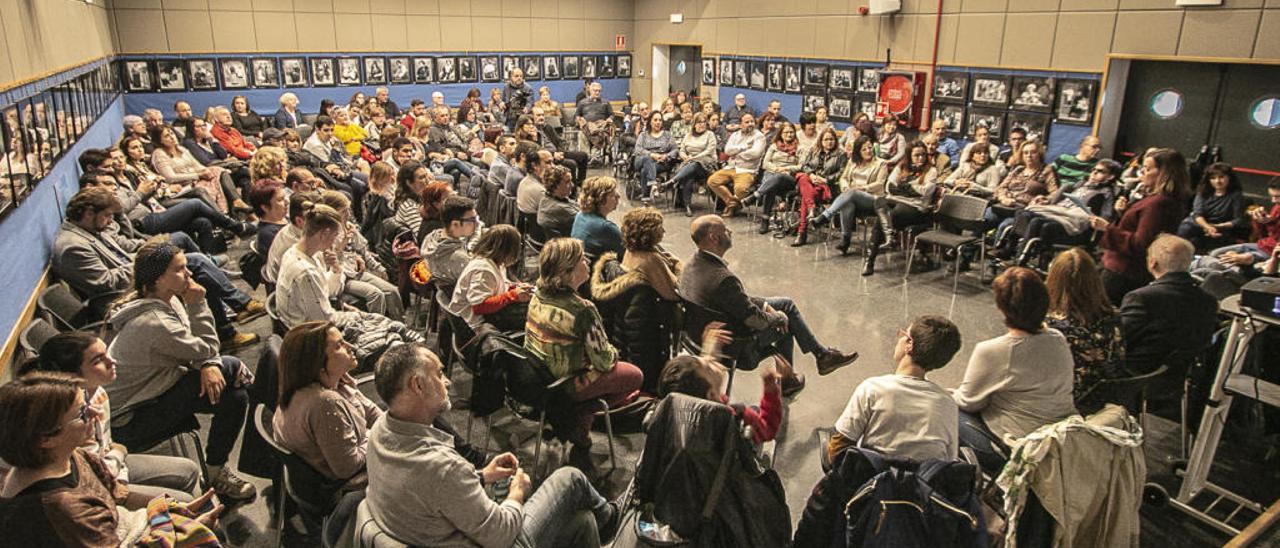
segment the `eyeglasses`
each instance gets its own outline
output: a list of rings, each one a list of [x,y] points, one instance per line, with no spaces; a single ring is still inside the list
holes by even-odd
[[[478,216],[471,216],[469,217],[465,217],[460,219],[461,222],[465,224],[470,224],[478,222]]]
[[[90,406],[87,399],[87,393],[86,396],[86,402],[82,404],[76,417],[45,433],[45,436],[54,436],[60,433],[66,426],[79,421],[84,423],[88,423]]]

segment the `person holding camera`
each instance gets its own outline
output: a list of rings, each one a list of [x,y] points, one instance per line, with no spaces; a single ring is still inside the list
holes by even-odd
[[[533,90],[525,81],[523,71],[518,68],[513,68],[510,73],[509,80],[502,93],[502,100],[506,106],[506,121],[508,125],[508,131],[514,131],[514,122],[520,116],[527,113],[532,102]]]

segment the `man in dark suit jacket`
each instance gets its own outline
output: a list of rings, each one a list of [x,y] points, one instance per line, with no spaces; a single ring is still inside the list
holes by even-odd
[[[1217,301],[1199,287],[1188,271],[1195,248],[1185,239],[1168,234],[1160,235],[1149,247],[1147,255],[1147,268],[1155,279],[1146,286],[1128,293],[1123,299],[1121,310],[1128,368],[1134,373],[1146,373],[1166,364],[1173,368],[1184,367],[1189,357],[1206,349],[1217,326]],[[1185,370],[1170,373],[1180,379]],[[1171,357],[1184,363],[1167,364]]]
[[[732,232],[718,215],[706,215],[693,220],[690,235],[699,249],[682,270],[678,284],[679,293],[688,304],[685,319],[686,332],[695,340],[701,340],[703,331],[710,322],[723,322],[726,329],[734,334],[734,343],[725,351],[728,355],[739,358],[738,369],[755,369],[758,355],[777,354],[791,362],[795,343],[803,352],[815,355],[819,375],[825,375],[857,359],[858,353],[847,353],[821,344],[807,326],[794,302],[786,297],[757,298],[749,296],[740,280],[731,271],[722,256],[732,247]],[[783,395],[793,395],[804,387],[804,376],[797,374],[782,380]]]

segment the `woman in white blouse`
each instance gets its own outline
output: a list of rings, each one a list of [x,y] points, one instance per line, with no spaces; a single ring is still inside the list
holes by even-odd
[[[251,209],[241,199],[227,171],[219,167],[205,167],[185,148],[181,146],[173,129],[168,126],[160,126],[153,130],[152,141],[158,144],[152,155],[152,164],[158,174],[170,184],[191,185],[204,190],[213,199],[215,207],[223,214],[228,213],[230,203],[238,209]]]

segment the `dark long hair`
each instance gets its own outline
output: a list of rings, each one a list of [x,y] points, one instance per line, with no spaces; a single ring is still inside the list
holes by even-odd
[[[1231,194],[1241,191],[1242,187],[1232,165],[1224,162],[1216,162],[1205,168],[1204,172],[1201,179],[1198,194],[1202,197],[1207,198],[1213,195],[1214,191],[1210,181],[1213,176],[1225,176],[1228,181],[1226,193]]]
[[[313,321],[298,325],[288,331],[284,337],[280,351],[278,371],[278,405],[282,408],[287,407],[296,392],[319,379],[320,373],[327,364],[327,350],[328,330],[335,325],[327,321]]]

